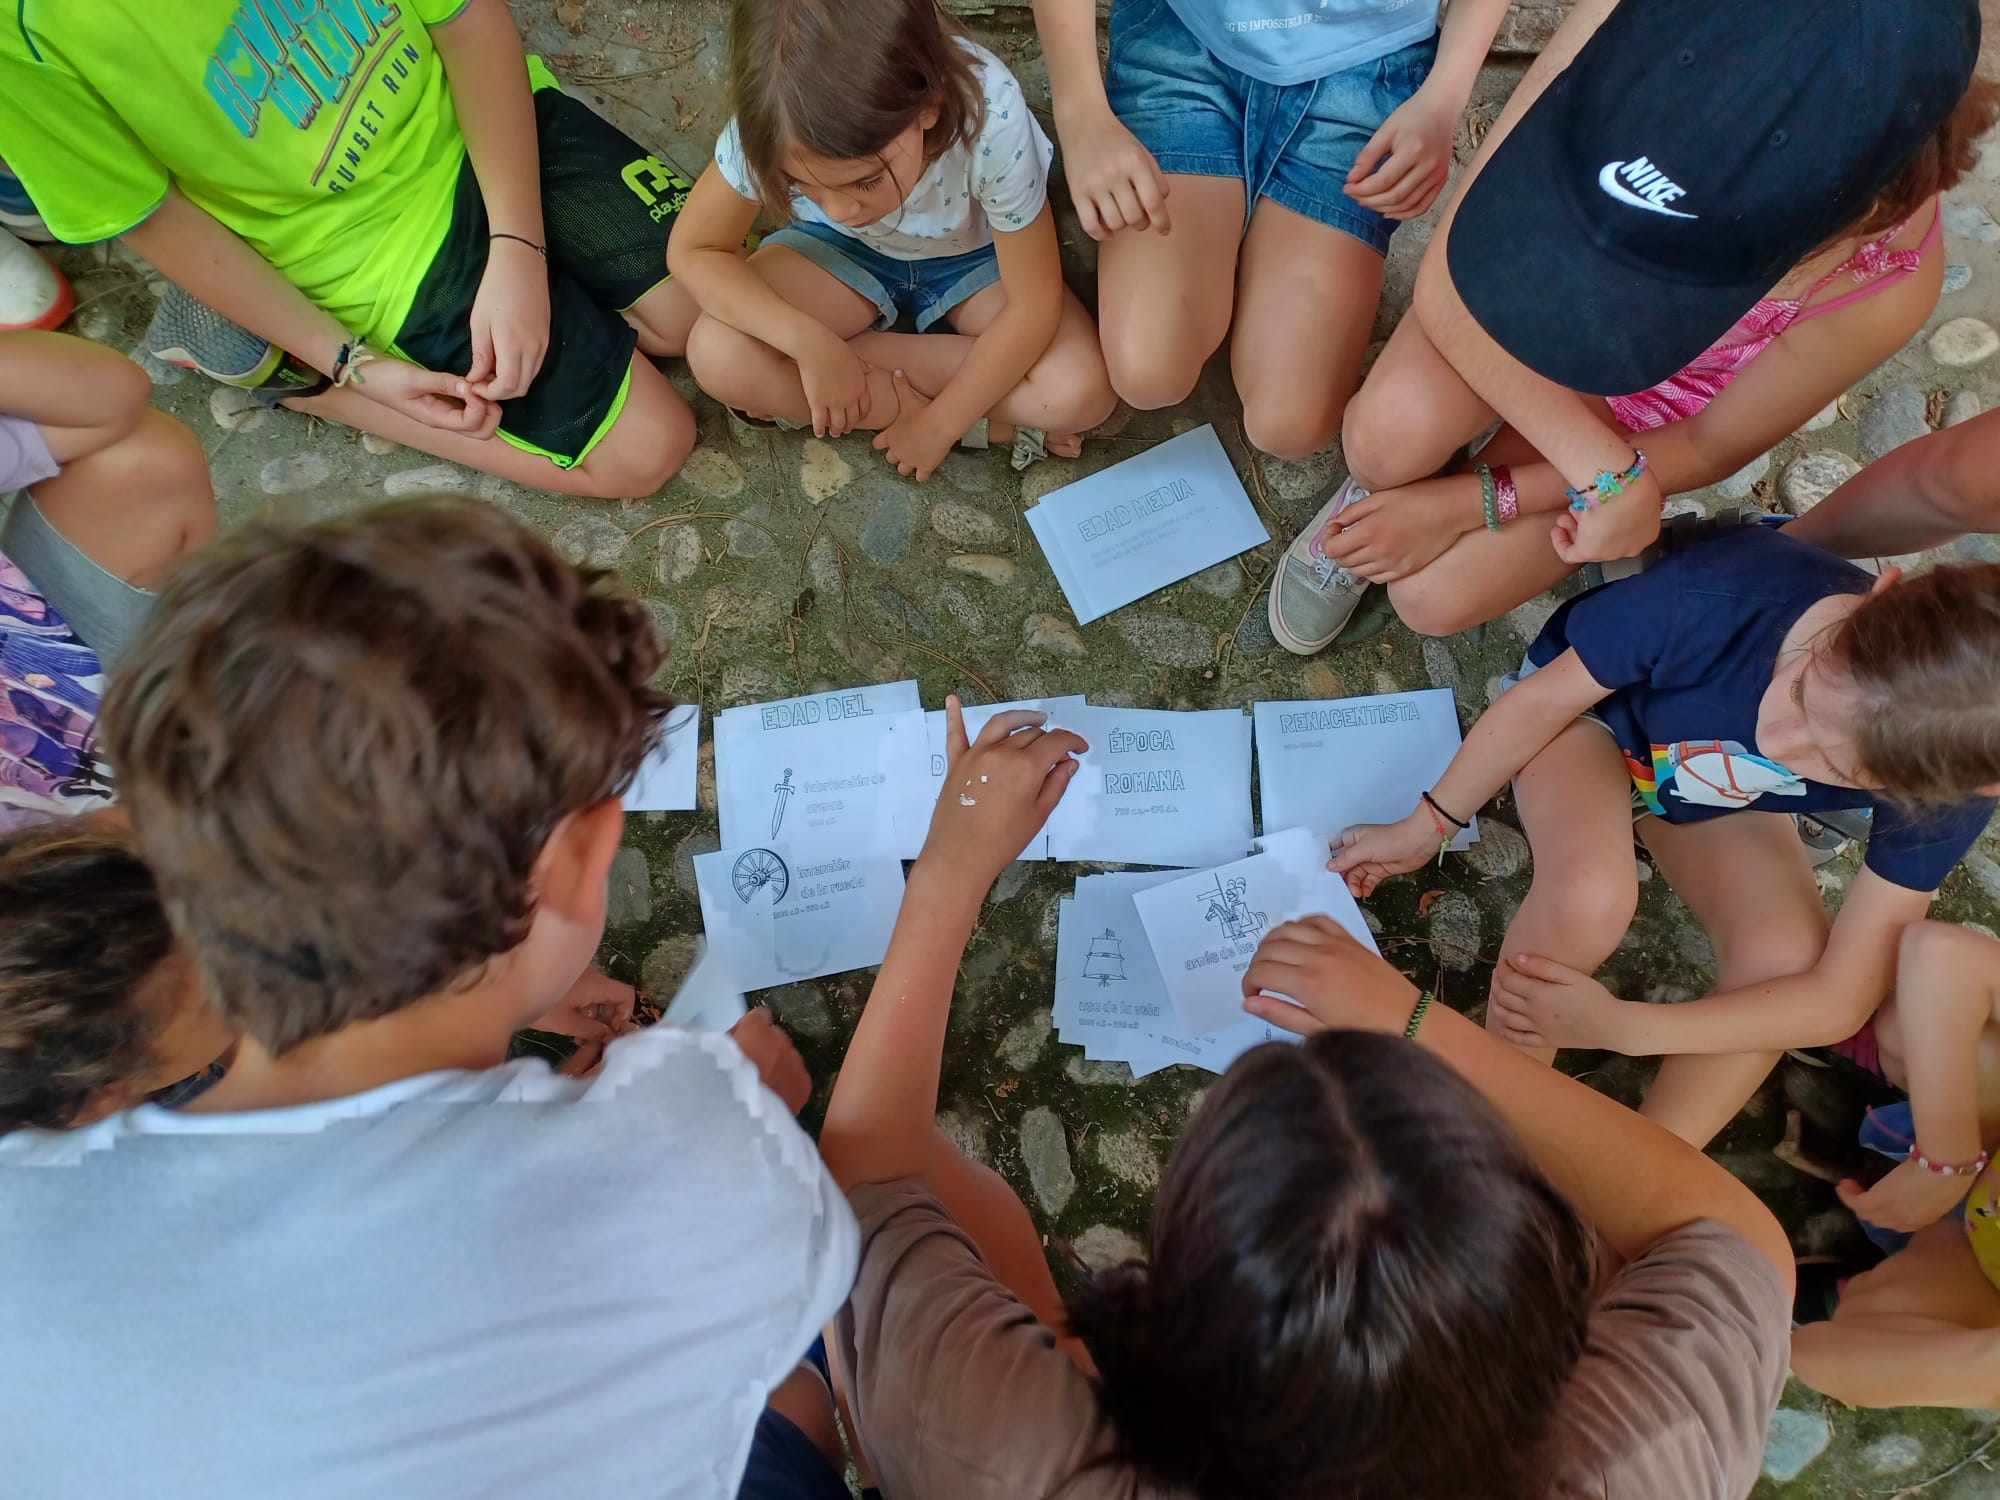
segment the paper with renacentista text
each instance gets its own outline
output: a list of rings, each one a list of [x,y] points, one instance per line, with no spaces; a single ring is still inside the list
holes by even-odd
[[[1409,815],[1448,767],[1462,743],[1453,693],[1446,688],[1328,700],[1257,702],[1254,706],[1262,826],[1267,830],[1304,826],[1330,843],[1355,824],[1393,823]],[[1474,824],[1454,837],[1450,848],[1463,849],[1479,838],[1473,809],[1456,810]]]
[[[707,942],[721,969],[747,992],[880,964],[885,956],[905,888],[902,864],[893,854],[852,857],[821,851],[805,852],[790,844],[773,842],[694,856],[693,862]]]
[[[701,711],[699,705],[683,704],[670,710],[664,722],[661,741],[642,763],[622,800],[627,811],[684,811],[696,808],[696,779]]]
[[[732,848],[778,842],[853,858],[916,852],[905,847],[909,830],[923,828],[931,794],[923,716],[914,680],[843,690],[726,710],[716,717],[715,746],[718,805],[722,842]]]
[[[1203,426],[1048,494],[1025,515],[1079,623],[1086,623],[1270,539],[1212,426]]]
[[[1242,1019],[1242,978],[1265,935],[1280,923],[1313,914],[1327,914],[1373,952],[1379,951],[1343,879],[1327,870],[1325,842],[1308,829],[1296,828],[1263,837],[1257,854],[1139,892],[1134,901],[1182,1031],[1196,1038],[1234,1025]]]
[[[1079,733],[1089,744],[1076,774],[1047,826],[1049,857],[1151,865],[1202,866],[1241,856],[1253,837],[1249,791],[1251,734],[1249,719],[1236,708],[1182,712],[1084,706],[1056,712],[1050,723]]]
[[[923,827],[915,836],[915,849],[906,836],[902,841],[908,859],[919,854],[942,788],[948,761],[947,740],[947,716],[945,710],[932,710],[925,715],[929,774],[928,803],[923,812]],[[990,705],[966,706],[963,711],[967,741],[975,741],[995,715],[1012,710],[1037,710],[1052,714],[1047,727],[1057,727],[1054,715],[1068,713],[1084,704],[1082,694],[1063,697],[1016,701]],[[1046,831],[1034,839],[1020,857],[1026,860],[1048,859]]]

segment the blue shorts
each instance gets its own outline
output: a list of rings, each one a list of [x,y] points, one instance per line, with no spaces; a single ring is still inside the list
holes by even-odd
[[[874,304],[878,310],[877,329],[891,329],[902,314],[912,318],[919,333],[927,331],[953,309],[1000,278],[997,253],[991,244],[980,250],[953,256],[906,260],[875,251],[866,242],[819,223],[796,220],[763,240],[763,245],[779,244],[807,259]]]
[[[844,1478],[794,1422],[767,1407],[759,1416],[746,1471],[736,1500],[850,1500]]]
[[[1358,204],[1342,190],[1347,174],[1379,126],[1424,83],[1437,53],[1436,36],[1321,79],[1284,87],[1264,83],[1221,63],[1183,24],[1167,0],[1114,0],[1110,18],[1110,54],[1105,83],[1111,108],[1167,173],[1237,178],[1246,185],[1246,215],[1262,197],[1386,252],[1396,222]]]

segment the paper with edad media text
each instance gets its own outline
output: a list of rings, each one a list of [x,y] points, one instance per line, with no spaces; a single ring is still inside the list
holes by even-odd
[[[1270,539],[1212,426],[1203,426],[1050,493],[1025,515],[1079,623],[1088,622]]]
[[[1393,823],[1407,816],[1446,770],[1462,744],[1455,700],[1449,688],[1330,700],[1266,701],[1253,704],[1262,825],[1266,830],[1305,827],[1330,843],[1356,824]],[[1460,812],[1473,826],[1456,834],[1449,847],[1462,850],[1478,839],[1476,816],[1470,808]]]
[[[1373,952],[1379,951],[1343,879],[1327,870],[1326,843],[1309,830],[1295,827],[1262,838],[1257,854],[1138,893],[1134,902],[1183,1032],[1198,1037],[1222,1030],[1242,1020],[1242,978],[1265,935],[1280,923],[1313,914],[1327,914]]]

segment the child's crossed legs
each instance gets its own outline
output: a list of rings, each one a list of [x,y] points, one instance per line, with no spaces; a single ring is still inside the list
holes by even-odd
[[[766,245],[752,255],[749,263],[784,300],[833,331],[868,365],[869,411],[857,427],[873,431],[893,425],[900,411],[892,373],[900,368],[918,395],[934,398],[957,372],[978,336],[1006,306],[1006,292],[998,282],[983,288],[945,314],[955,333],[902,334],[872,331],[880,315],[875,303],[785,245]],[[1098,356],[1096,327],[1073,293],[1065,290],[1061,319],[1050,346],[1022,380],[989,413],[995,427],[1031,426],[1048,433],[1050,451],[1073,457],[1080,449],[1080,434],[1108,417],[1114,403]],[[808,424],[812,417],[796,364],[781,351],[712,318],[703,317],[687,335],[687,357],[701,387],[718,400],[751,415]],[[992,439],[1002,441],[1012,434],[994,430]]]

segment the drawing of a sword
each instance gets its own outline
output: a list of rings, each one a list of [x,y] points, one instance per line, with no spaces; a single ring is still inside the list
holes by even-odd
[[[795,789],[792,785],[792,768],[786,768],[783,780],[774,786],[776,798],[771,826],[771,836],[774,840],[778,835],[784,818],[789,799]]]

